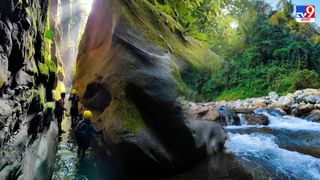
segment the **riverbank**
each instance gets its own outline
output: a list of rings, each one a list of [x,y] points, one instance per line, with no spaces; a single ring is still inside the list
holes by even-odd
[[[313,122],[320,122],[320,89],[305,89],[303,90],[299,90],[293,93],[290,93],[284,96],[280,96],[275,92],[270,92],[268,96],[262,97],[253,98],[249,98],[241,100],[231,101],[219,101],[215,102],[199,103],[189,102],[183,99],[184,98],[179,98],[179,101],[185,109],[189,118],[206,120],[217,121],[224,125],[240,125],[241,117],[247,120],[249,124],[256,124],[267,125],[269,122],[268,118],[262,114],[255,113],[258,109],[262,109],[271,110],[278,113],[282,115],[290,115],[303,118]]]
[[[320,159],[319,135],[320,125],[318,116],[320,91],[316,89],[306,89],[284,96],[280,96],[271,91],[268,96],[234,101],[225,101],[201,103],[188,102],[180,98],[180,102],[187,112],[187,118],[197,121],[216,121],[223,125],[228,137],[225,146],[225,151],[209,158],[190,170],[169,179],[171,180],[190,179],[232,179],[235,175],[241,179],[310,179],[315,180],[320,178]]]

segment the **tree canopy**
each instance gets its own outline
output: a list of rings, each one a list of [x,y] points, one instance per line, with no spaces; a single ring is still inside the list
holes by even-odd
[[[318,80],[320,72],[320,38],[319,29],[315,24],[305,23],[297,23],[293,16],[293,5],[290,1],[284,0],[280,0],[275,10],[268,4],[263,1],[250,0],[148,0],[161,10],[174,18],[184,29],[184,33],[202,41],[213,51],[226,60],[223,69],[217,72],[209,72],[191,69],[183,74],[183,78],[190,88],[196,92],[198,100],[228,99],[234,99],[265,95],[271,91],[276,91],[281,94],[287,93],[300,89],[311,87],[318,88],[320,84]]]

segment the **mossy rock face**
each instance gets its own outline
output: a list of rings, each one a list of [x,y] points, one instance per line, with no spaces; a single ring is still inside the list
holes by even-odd
[[[34,1],[18,0],[6,0],[0,2],[0,100],[0,148],[1,160],[0,179],[49,179],[52,173],[57,143],[56,139],[58,134],[52,111],[53,106],[46,101],[52,99],[51,94],[54,85],[56,66],[51,60],[49,51],[51,50],[49,41],[45,42],[45,30],[47,26],[48,7],[50,2],[49,0]],[[40,175],[39,172],[45,172]]]
[[[183,37],[179,25],[172,19],[167,21],[168,17],[156,9],[146,1],[120,0],[96,0],[80,45],[75,82],[74,86],[79,92],[81,96],[81,102],[84,107],[92,110],[95,115],[95,120],[100,128],[105,128],[104,139],[109,145],[113,152],[130,175],[145,176],[159,176],[178,172],[180,169],[217,151],[224,145],[225,135],[220,126],[212,122],[198,122],[185,119],[185,114],[176,99],[180,95],[186,93],[187,89],[180,76],[181,72],[187,68],[202,68],[211,64],[218,64],[212,68],[218,68],[221,60],[197,41],[188,37]]]
[[[4,22],[0,21],[0,40],[1,38],[0,47],[0,88],[2,87],[7,80],[8,76],[8,68],[9,64],[8,59],[8,55],[12,50],[12,42],[10,38],[11,34],[9,29]]]

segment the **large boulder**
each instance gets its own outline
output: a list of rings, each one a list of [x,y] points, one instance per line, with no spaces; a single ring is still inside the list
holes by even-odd
[[[316,109],[316,110],[311,111],[305,118],[310,121],[315,122],[316,122],[320,123],[320,110]]]
[[[314,111],[314,105],[310,104],[297,104],[295,107],[294,105],[291,113],[296,116],[304,116],[311,112],[313,109]]]
[[[193,103],[186,109],[189,117],[195,119],[200,119],[205,120],[214,121],[218,119],[219,119],[219,114],[215,107],[216,106],[204,104],[199,104]]]
[[[268,117],[262,114],[244,114],[243,116],[246,121],[248,125],[267,125],[269,124],[269,120]]]
[[[269,93],[268,96],[271,100],[277,101],[279,97],[279,95],[275,92],[273,91]]]
[[[304,89],[303,91],[303,95],[307,96],[310,95],[320,96],[320,89],[314,89],[308,88],[310,89]]]
[[[225,126],[230,125],[240,125],[241,123],[237,113],[233,111],[227,106],[220,106],[216,108],[219,113],[219,121],[218,121],[221,125]]]
[[[250,106],[252,107],[250,108],[255,108],[255,109],[259,108],[263,108],[267,106],[266,100],[263,98],[255,98],[252,102]]]
[[[235,112],[236,113],[246,114],[250,114],[255,113],[253,112],[257,109],[253,108],[239,108],[237,109],[232,109],[231,111]]]
[[[219,124],[208,121],[191,121],[186,118],[186,114],[176,99],[180,95],[184,94],[186,87],[181,78],[181,72],[189,68],[205,66],[213,62],[217,63],[217,56],[208,50],[197,41],[191,38],[184,36],[178,24],[171,18],[158,10],[146,1],[120,0],[96,0],[80,45],[74,88],[78,90],[81,96],[81,102],[85,108],[91,109],[94,113],[94,118],[98,127],[105,128],[103,140],[107,143],[100,148],[110,148],[113,156],[119,160],[119,164],[131,178],[148,178],[175,173],[186,167],[192,165],[197,161],[205,158],[222,149],[225,139],[224,132]]]
[[[305,103],[316,104],[320,104],[320,96],[316,95],[309,95],[305,96],[300,100]]]

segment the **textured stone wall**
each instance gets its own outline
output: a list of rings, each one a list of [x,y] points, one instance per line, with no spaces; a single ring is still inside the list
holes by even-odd
[[[180,27],[173,19],[162,13],[146,1],[124,0],[96,0],[83,37],[80,46],[77,64],[77,71],[74,86],[80,93],[82,105],[94,112],[94,122],[101,128],[105,129],[103,138],[102,148],[110,149],[112,154],[118,161],[121,167],[131,179],[151,179],[156,176],[162,176],[174,174],[219,151],[223,148],[226,136],[220,125],[214,122],[191,121],[185,117],[185,113],[176,98],[185,91],[185,85],[181,79],[180,73],[188,66],[194,66],[204,64],[210,64],[217,59],[215,55],[207,49],[197,40],[184,36]]]
[[[52,101],[52,91],[55,85],[56,77],[56,63],[51,60],[51,39],[48,15],[49,0],[34,1],[24,0],[2,0],[0,3],[0,158],[0,179],[47,179],[51,176],[54,159],[55,150],[57,143],[57,126],[53,118],[52,113],[53,103],[49,103]],[[46,143],[46,147],[42,146]]]

